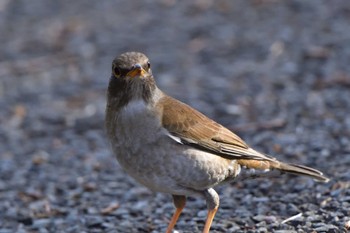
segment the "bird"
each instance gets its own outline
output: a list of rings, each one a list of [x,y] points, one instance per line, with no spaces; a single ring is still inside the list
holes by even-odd
[[[228,129],[186,104],[166,94],[157,87],[151,68],[151,64],[147,56],[139,52],[127,52],[119,55],[112,61],[112,70],[107,90],[107,100],[105,116],[105,125],[107,137],[112,150],[122,168],[132,177],[141,184],[153,191],[171,194],[176,209],[165,232],[171,233],[185,205],[187,197],[198,197],[206,199],[208,212],[202,233],[208,233],[219,206],[219,196],[214,189],[215,186],[224,182],[233,180],[238,176],[242,169],[251,169],[267,171],[276,170],[283,172],[307,176],[321,182],[328,182],[329,180],[322,172],[306,166],[282,162],[273,157],[257,151],[252,148],[237,135]]]

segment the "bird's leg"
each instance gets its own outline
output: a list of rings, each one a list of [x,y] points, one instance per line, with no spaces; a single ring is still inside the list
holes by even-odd
[[[171,233],[171,232],[175,225],[182,211],[185,206],[186,202],[186,198],[185,196],[173,195],[173,201],[176,208],[176,209],[175,213],[174,213],[166,231],[166,233]]]
[[[209,233],[210,228],[215,215],[218,209],[219,205],[219,197],[215,190],[211,188],[207,190],[204,193],[207,205],[208,211],[208,213],[204,228],[203,233]]]

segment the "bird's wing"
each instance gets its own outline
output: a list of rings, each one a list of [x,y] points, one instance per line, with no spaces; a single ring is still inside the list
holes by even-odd
[[[238,136],[226,128],[219,124],[187,105],[175,99],[168,96],[164,96],[159,101],[157,105],[162,114],[162,123],[164,128],[169,132],[169,136],[178,142],[194,147],[198,149],[232,159],[243,159],[266,160],[274,160],[273,158],[262,154],[252,149]]]

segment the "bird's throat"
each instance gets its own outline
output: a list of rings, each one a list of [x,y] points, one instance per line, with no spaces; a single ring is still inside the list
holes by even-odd
[[[108,90],[108,104],[117,109],[122,107],[126,105],[131,101],[142,100],[146,103],[149,103],[153,101],[153,96],[155,95],[157,88],[154,82],[145,81],[141,80],[127,80],[117,79],[112,77],[109,83]]]

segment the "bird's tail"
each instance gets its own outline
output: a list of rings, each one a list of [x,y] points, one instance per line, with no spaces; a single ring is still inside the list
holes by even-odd
[[[328,182],[329,180],[330,179],[323,175],[323,173],[317,170],[306,166],[293,164],[290,164],[279,162],[279,165],[275,167],[283,172],[287,172],[292,174],[308,176],[313,178],[319,181],[324,182]]]
[[[241,166],[246,167],[251,169],[266,170],[280,170],[281,172],[285,172],[297,175],[301,175],[310,177],[318,181],[324,182],[328,182],[329,180],[330,179],[323,175],[323,173],[315,169],[306,166],[286,163],[282,162],[279,161],[274,158],[266,156],[265,159],[262,157],[266,155],[262,155],[260,160],[246,159],[242,159],[238,160],[238,162]],[[260,153],[256,151],[255,151],[254,152],[261,154]]]

